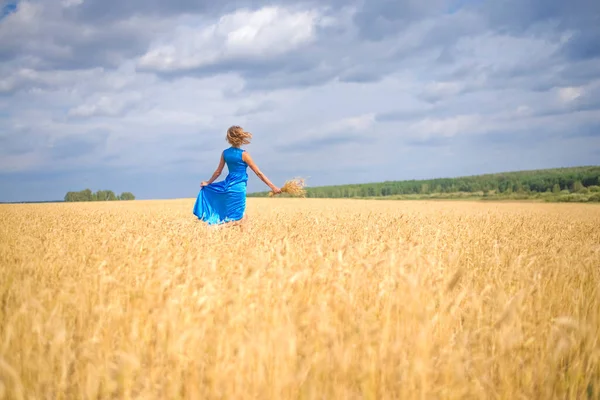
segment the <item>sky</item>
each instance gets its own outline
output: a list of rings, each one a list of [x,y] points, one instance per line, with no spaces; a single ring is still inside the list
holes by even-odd
[[[493,172],[600,164],[600,2],[596,0],[303,0],[218,0],[0,0],[0,201],[37,201],[62,199],[67,191],[95,190],[132,191],[138,199],[196,198],[201,180],[208,180],[217,166],[228,126],[239,124],[254,135],[247,149],[261,170],[278,186],[293,177],[306,177],[308,186],[459,176]],[[250,170],[248,192],[269,190]]]

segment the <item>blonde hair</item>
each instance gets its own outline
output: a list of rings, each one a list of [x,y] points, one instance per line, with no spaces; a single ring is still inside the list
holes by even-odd
[[[252,137],[252,133],[244,131],[243,127],[237,126],[232,126],[227,130],[227,134],[226,138],[229,143],[233,146],[238,147],[242,145],[249,144]]]

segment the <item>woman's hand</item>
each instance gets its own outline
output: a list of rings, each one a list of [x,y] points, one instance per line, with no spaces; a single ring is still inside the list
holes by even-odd
[[[202,181],[200,185],[202,187],[208,186],[209,184],[208,182],[204,181]]]
[[[279,194],[282,193],[281,189],[275,186],[272,188],[272,192],[275,194]]]

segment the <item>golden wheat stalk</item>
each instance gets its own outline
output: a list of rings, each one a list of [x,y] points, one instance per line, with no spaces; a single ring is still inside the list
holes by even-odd
[[[249,218],[242,233],[232,230],[215,232],[198,225],[189,214],[195,199],[55,204],[0,205],[0,399],[83,398],[199,399],[308,398],[379,398],[485,398],[600,399],[600,296],[599,207],[580,204],[378,201],[291,198],[287,193],[279,198],[248,198]]]
[[[305,179],[301,178],[293,178],[295,179],[287,180],[281,188],[282,193],[286,193],[292,196],[297,197],[305,197],[306,193],[305,186]],[[269,192],[269,198],[275,195],[273,191]]]

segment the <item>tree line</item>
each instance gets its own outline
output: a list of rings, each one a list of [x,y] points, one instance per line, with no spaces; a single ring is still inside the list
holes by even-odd
[[[129,192],[124,192],[120,195],[116,195],[112,190],[98,190],[97,192],[93,192],[89,189],[87,189],[77,192],[73,192],[71,191],[66,194],[64,198],[64,202],[73,202],[96,201],[108,201],[131,200],[135,200],[135,196]]]
[[[580,193],[597,192],[600,188],[600,166],[589,166],[512,172],[450,178],[442,178],[423,180],[389,181],[377,183],[353,184],[307,188],[305,197],[325,198],[381,197],[398,195],[452,193],[463,192],[470,193],[483,192],[483,194],[542,193]],[[248,194],[252,197],[267,197],[268,192]]]

